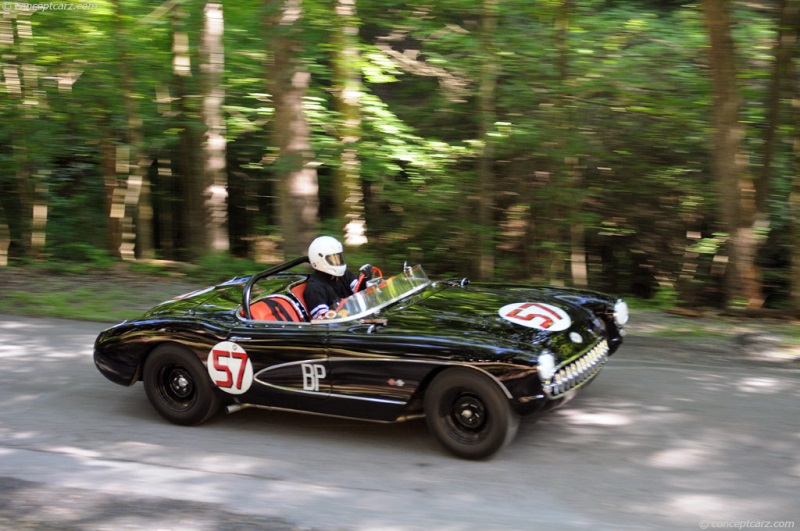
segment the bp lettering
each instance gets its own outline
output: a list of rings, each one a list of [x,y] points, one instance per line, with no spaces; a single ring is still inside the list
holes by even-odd
[[[301,366],[303,378],[303,389],[307,391],[319,392],[320,388],[320,380],[326,378],[326,370],[324,365],[312,363],[303,363]]]

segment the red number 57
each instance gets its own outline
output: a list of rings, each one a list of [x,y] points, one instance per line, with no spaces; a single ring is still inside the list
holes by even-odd
[[[222,388],[233,388],[241,390],[248,359],[247,354],[243,352],[233,352],[225,350],[212,350],[213,362],[213,366],[216,371],[222,372],[225,378],[219,378],[213,383]],[[236,372],[236,379],[235,386],[233,375]]]
[[[517,319],[521,321],[530,321],[536,318],[542,319],[540,325],[542,329],[547,329],[551,327],[555,321],[562,319],[559,315],[548,308],[535,303],[527,303],[519,306],[519,307],[508,313],[507,317]],[[522,313],[526,310],[532,309],[529,313]]]

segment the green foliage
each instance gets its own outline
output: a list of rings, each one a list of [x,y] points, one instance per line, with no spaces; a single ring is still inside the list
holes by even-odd
[[[97,269],[109,269],[113,267],[117,260],[110,256],[108,252],[88,244],[80,242],[69,242],[54,248],[52,258],[56,260],[56,264],[55,269],[62,272],[79,273]]]
[[[680,301],[680,294],[670,287],[662,286],[657,289],[652,297],[647,299],[636,298],[628,300],[630,307],[634,309],[662,310],[678,306]]]
[[[220,282],[239,276],[247,274],[251,274],[265,269],[269,266],[255,262],[251,260],[240,259],[236,259],[224,254],[213,254],[202,258],[196,263],[197,267],[192,269],[188,273],[189,279],[195,279],[200,283],[214,284]]]
[[[62,291],[47,293],[35,293],[13,292],[9,293],[0,302],[0,313],[12,313],[16,315],[28,315],[32,316],[87,320],[92,321],[120,321],[138,316],[141,312],[131,310],[119,309],[118,304],[119,300],[123,299],[121,291],[105,293],[101,297],[90,287],[69,292]]]
[[[127,268],[133,273],[145,275],[160,276],[171,276],[175,274],[174,269],[171,264],[167,262],[149,261],[138,261],[136,262],[131,262],[127,264]]]
[[[103,277],[86,281],[75,275],[66,277],[55,274],[44,274],[34,266],[16,270],[22,277],[31,279],[26,285],[25,289],[10,288],[5,290],[0,300],[0,314],[8,314],[108,322],[116,322],[141,316],[142,312],[159,301],[153,290],[133,289],[127,283],[131,279],[111,277],[107,279]],[[172,295],[168,293],[163,295],[165,298]]]
[[[571,228],[583,227],[591,286],[652,297],[656,305],[676,303],[691,290],[712,301],[720,280],[711,267],[715,257],[726,252],[717,214],[717,191],[709,172],[711,88],[708,75],[707,38],[698,2],[579,0],[574,2],[505,0],[499,4],[498,27],[488,48],[481,38],[482,3],[463,0],[424,1],[360,0],[358,6],[361,80],[359,158],[370,243],[351,256],[378,263],[422,262],[431,273],[466,275],[474,273],[476,236],[494,239],[498,277],[568,281]],[[202,68],[200,62],[203,1],[137,2],[100,0],[92,11],[42,13],[2,19],[16,30],[14,42],[1,41],[5,89],[0,94],[0,221],[9,223],[12,258],[28,257],[34,196],[49,207],[44,255],[67,270],[110,268],[107,238],[109,223],[107,149],[126,143],[127,125],[121,84],[123,53],[130,57],[131,91],[141,123],[147,160],[162,160],[175,175],[170,188],[155,178],[157,238],[165,257],[181,256],[185,236],[164,221],[182,215],[179,192],[201,157],[184,140],[202,137]],[[267,237],[280,241],[274,195],[281,168],[273,164],[273,108],[265,3],[252,0],[225,6],[225,112],[231,223],[239,230],[236,254],[255,256],[256,239]],[[304,19],[296,30],[313,82],[305,102],[319,179],[323,230],[336,231],[341,225],[329,200],[341,153],[332,52],[339,25],[331,2],[303,1]],[[748,151],[757,169],[776,22],[747,4],[736,4],[735,38],[739,55]],[[787,286],[786,240],[779,235],[793,215],[779,198],[786,196],[795,168],[788,141],[776,153],[771,212],[773,232],[761,235],[783,252],[765,251],[762,264],[776,293]],[[477,163],[487,140],[492,154],[494,226],[478,225]],[[191,275],[214,282],[263,267],[260,263],[209,255]],[[489,61],[496,62],[499,80],[494,90],[494,125],[482,139],[477,105],[481,76]],[[172,46],[176,33],[187,34],[190,72],[180,79],[174,75]],[[687,257],[697,255],[699,265],[690,281],[684,280]],[[555,23],[568,5],[566,32]],[[162,265],[132,265],[156,274]],[[12,72],[20,77],[20,93],[13,92]],[[655,288],[674,284],[679,295]],[[29,20],[29,37],[18,29]]]

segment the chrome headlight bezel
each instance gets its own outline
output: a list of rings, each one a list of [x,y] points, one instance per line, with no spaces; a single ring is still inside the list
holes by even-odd
[[[538,372],[540,379],[544,382],[550,380],[556,372],[555,356],[548,351],[545,351],[538,356],[537,367],[538,365]]]
[[[622,326],[628,323],[629,319],[629,308],[626,302],[620,299],[615,302],[613,310],[613,315],[615,322],[618,326]]]

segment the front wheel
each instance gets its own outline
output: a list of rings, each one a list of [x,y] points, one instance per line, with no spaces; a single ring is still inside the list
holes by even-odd
[[[146,395],[153,406],[160,415],[171,422],[182,425],[192,425],[199,424],[207,420],[219,410],[220,402],[210,383],[208,375],[199,359],[192,353],[177,345],[166,344],[156,348],[148,357],[145,363],[143,376]]]
[[[435,377],[426,394],[424,404],[427,424],[434,437],[448,450],[458,456],[470,459],[483,459],[492,455],[512,440],[516,434],[519,424],[519,417],[512,409],[507,398],[497,384],[484,375],[468,369],[455,368],[446,370]]]

